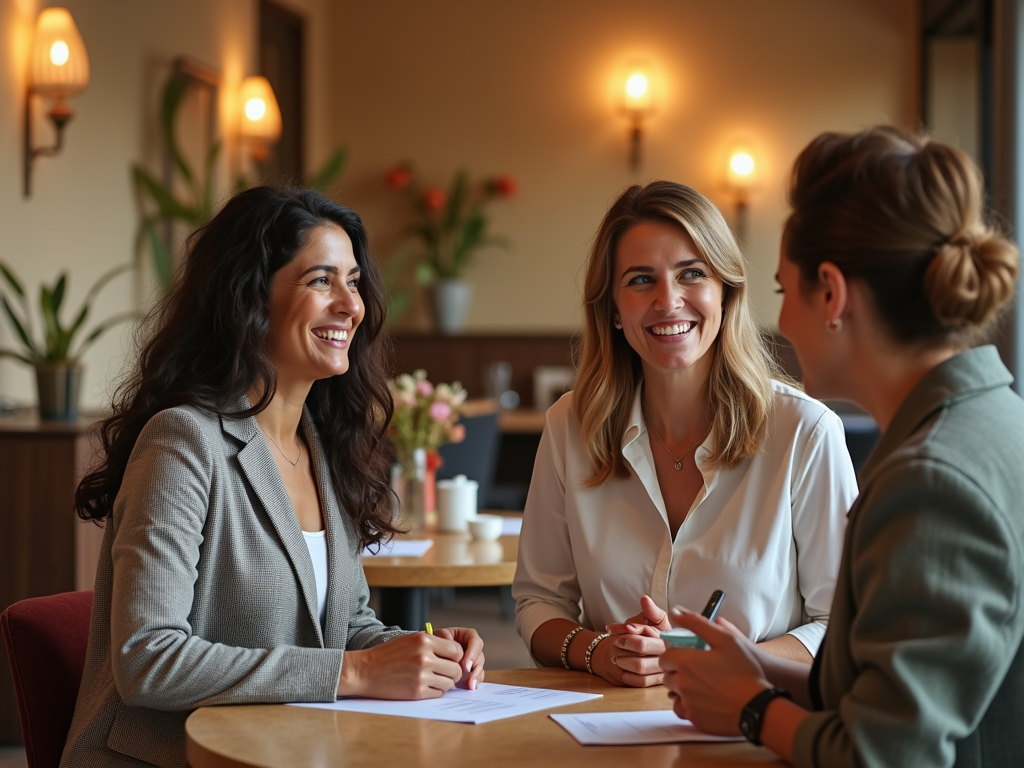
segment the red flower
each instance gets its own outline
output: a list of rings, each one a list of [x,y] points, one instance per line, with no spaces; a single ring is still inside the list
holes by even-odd
[[[410,170],[403,166],[398,166],[388,172],[385,180],[388,187],[398,190],[406,188],[412,182],[412,174]]]
[[[428,209],[435,212],[439,212],[445,207],[447,200],[446,193],[441,189],[437,187],[431,187],[426,190],[423,197],[424,203]]]
[[[518,184],[515,178],[509,175],[504,175],[495,178],[491,181],[490,185],[492,193],[502,197],[511,197],[515,196],[518,190]]]

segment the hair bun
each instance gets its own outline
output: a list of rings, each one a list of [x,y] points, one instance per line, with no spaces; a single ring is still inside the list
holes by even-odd
[[[948,329],[965,329],[983,327],[1013,294],[1019,267],[1019,255],[1015,246],[986,227],[975,227],[959,231],[937,250],[925,273],[924,291],[937,321]]]

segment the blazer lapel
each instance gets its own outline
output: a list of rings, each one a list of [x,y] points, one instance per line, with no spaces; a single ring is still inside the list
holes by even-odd
[[[284,487],[279,470],[259,427],[254,418],[232,419],[222,416],[221,421],[224,432],[246,444],[238,453],[238,460],[244,475],[273,525],[298,578],[305,601],[309,620],[313,623],[322,648],[324,640],[319,621],[316,591],[316,582],[311,560],[295,511]],[[248,407],[247,399],[243,407]]]
[[[338,599],[337,590],[347,588],[338,581],[354,550],[354,545],[334,491],[330,469],[317,431],[309,413],[305,411],[303,417],[304,434],[312,455],[314,472],[323,512],[327,539],[329,571],[326,615],[324,625],[324,641],[327,648],[344,648],[347,641],[347,612],[342,615],[343,601]],[[357,558],[360,553],[353,553]]]

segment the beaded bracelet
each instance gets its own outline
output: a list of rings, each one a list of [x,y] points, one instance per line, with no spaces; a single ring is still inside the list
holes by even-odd
[[[603,640],[611,636],[611,632],[604,632],[593,639],[586,651],[585,656],[585,661],[586,671],[591,674],[595,674],[594,673],[591,667],[591,660],[592,654],[598,644]]]
[[[576,634],[585,628],[582,626],[578,626],[571,630],[563,641],[560,655],[562,664],[566,670],[570,670],[571,668],[569,664],[567,654],[569,645],[572,639]]]

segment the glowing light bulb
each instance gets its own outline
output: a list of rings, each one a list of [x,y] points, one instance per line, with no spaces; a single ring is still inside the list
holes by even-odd
[[[65,41],[61,40],[54,41],[50,48],[49,55],[50,61],[56,66],[61,66],[67,63],[70,56],[70,52],[69,47]]]
[[[245,104],[244,111],[247,118],[252,121],[259,121],[266,113],[266,102],[260,98],[250,98]]]
[[[754,159],[747,152],[737,152],[730,160],[730,167],[733,173],[741,177],[746,177],[753,173],[755,165]]]
[[[640,99],[647,93],[648,87],[648,79],[646,75],[638,72],[629,76],[626,85],[626,91],[629,97],[635,99]]]

